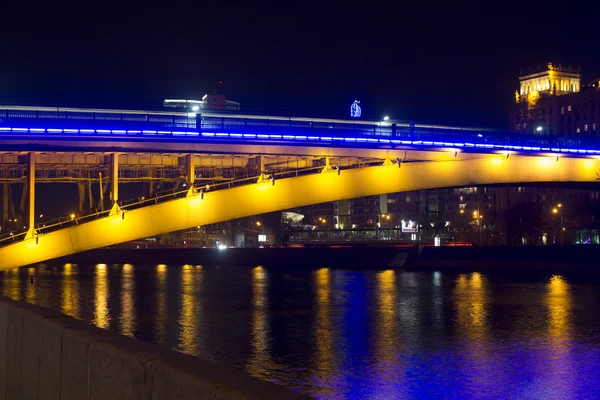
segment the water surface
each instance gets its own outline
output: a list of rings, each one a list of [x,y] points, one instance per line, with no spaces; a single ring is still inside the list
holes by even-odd
[[[0,274],[1,294],[57,310],[109,330],[151,342],[162,343],[183,352],[238,369],[255,376],[323,399],[495,398],[543,399],[600,398],[600,280],[582,276],[493,274],[323,269],[285,271],[260,267],[205,267],[189,265],[78,265],[66,264],[7,271]]]

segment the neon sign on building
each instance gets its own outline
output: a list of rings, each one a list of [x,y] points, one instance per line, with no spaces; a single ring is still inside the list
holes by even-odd
[[[356,100],[352,103],[351,108],[351,114],[350,114],[352,118],[360,118],[361,116],[361,112],[360,101]]]

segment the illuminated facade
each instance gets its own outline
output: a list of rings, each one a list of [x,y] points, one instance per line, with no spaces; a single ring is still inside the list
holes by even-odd
[[[581,85],[581,75],[579,69],[567,68],[560,66],[555,66],[549,63],[546,67],[523,75],[519,77],[520,85],[519,89],[515,94],[515,102],[510,112],[510,130],[514,132],[529,134],[565,136],[597,136],[600,129],[600,91],[597,78],[586,85]]]

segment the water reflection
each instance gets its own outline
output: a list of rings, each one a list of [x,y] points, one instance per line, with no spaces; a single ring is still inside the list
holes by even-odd
[[[338,367],[336,358],[334,342],[335,335],[332,320],[332,301],[331,278],[331,270],[328,268],[320,268],[314,272],[315,297],[316,311],[314,326],[314,331],[316,344],[315,371],[318,375],[314,378],[319,381],[324,394],[332,394],[332,380]]]
[[[37,270],[31,267],[27,269],[27,274],[29,282],[28,285],[26,281],[25,297],[25,301],[32,304],[38,304],[37,293],[37,289],[38,285],[34,283]]]
[[[457,277],[454,297],[455,301],[457,324],[457,332],[461,337],[460,342],[465,349],[464,356],[464,361],[459,367],[466,378],[476,382],[477,391],[487,392],[497,385],[499,377],[493,365],[493,358],[491,353],[488,332],[489,325],[487,303],[487,278],[480,273],[474,272],[469,274],[461,274]]]
[[[549,355],[545,364],[540,366],[542,379],[546,394],[550,394],[556,398],[568,398],[573,384],[573,379],[576,372],[573,368],[573,357],[577,356],[571,354],[571,315],[572,309],[570,288],[565,278],[559,275],[554,275],[548,280],[546,301],[548,310],[547,315],[549,339]],[[581,379],[586,379],[582,375]]]
[[[560,276],[521,277],[516,274],[498,275],[467,273],[458,275],[420,272],[323,269],[286,272],[261,268],[230,268],[128,264],[109,268],[105,265],[64,265],[0,272],[1,291],[5,295],[47,306],[117,332],[164,344],[302,391],[325,399],[483,398],[600,398],[600,388],[597,384],[597,367],[600,356],[600,281],[587,279],[579,283],[575,278]]]
[[[102,328],[106,329],[109,327],[110,317],[108,307],[109,292],[108,287],[108,270],[106,264],[96,264],[95,289],[95,295],[94,299],[95,309],[94,318],[91,322]]]
[[[181,350],[190,354],[202,354],[201,346],[202,338],[199,334],[199,328],[203,323],[201,312],[201,297],[196,295],[198,287],[201,286],[202,274],[201,268],[195,268],[190,265],[183,265],[181,272],[181,311],[179,321],[180,330],[178,338]]]
[[[270,336],[271,330],[269,324],[269,304],[268,295],[269,281],[267,272],[262,266],[258,266],[252,269],[252,317],[250,336],[251,353],[247,365],[247,371],[252,375],[265,379],[270,379],[270,371],[274,369],[270,351],[271,351]]]
[[[63,268],[63,277],[61,287],[61,312],[72,317],[79,319],[81,318],[79,292],[79,280],[77,276],[77,266],[70,263],[66,263]]]
[[[19,268],[15,268],[5,272],[6,275],[8,275],[8,279],[3,282],[3,293],[9,297],[15,300],[21,300],[21,286],[22,282],[19,276]]]
[[[571,302],[569,286],[566,280],[561,275],[554,275],[549,279],[548,286],[547,304],[548,306],[548,326],[550,335],[555,343],[565,342],[569,339]]]
[[[486,296],[484,284],[484,279],[480,273],[476,272],[469,274],[460,274],[456,282],[456,290],[457,314],[459,329],[460,332],[473,338],[481,339],[485,333],[487,312],[486,307]]]
[[[396,272],[391,269],[377,273],[377,284],[376,288],[377,298],[377,316],[375,344],[374,365],[375,372],[371,386],[373,391],[372,396],[376,398],[399,398],[403,395],[400,391],[402,385],[398,384],[397,377],[401,375],[402,362],[398,360],[398,354],[400,350],[399,337],[398,295],[396,283]]]
[[[168,294],[167,285],[167,266],[164,264],[159,264],[156,268],[156,296],[157,306],[156,329],[156,333],[157,341],[163,343],[167,341],[167,298]]]
[[[119,320],[121,329],[120,332],[121,334],[133,337],[136,324],[135,305],[135,270],[133,265],[129,264],[124,264],[122,269],[121,284],[121,312]]]

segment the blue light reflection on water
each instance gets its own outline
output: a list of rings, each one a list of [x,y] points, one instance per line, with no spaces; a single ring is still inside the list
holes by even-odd
[[[473,398],[600,398],[598,371],[600,365],[600,280],[574,276],[546,275],[517,277],[498,274],[344,270],[323,268],[303,271],[279,271],[262,267],[234,268],[203,267],[194,265],[80,265],[66,264],[7,271],[0,274],[1,294],[55,309],[114,331],[149,341],[158,342],[320,398],[334,399]],[[31,285],[28,276],[35,276]]]

